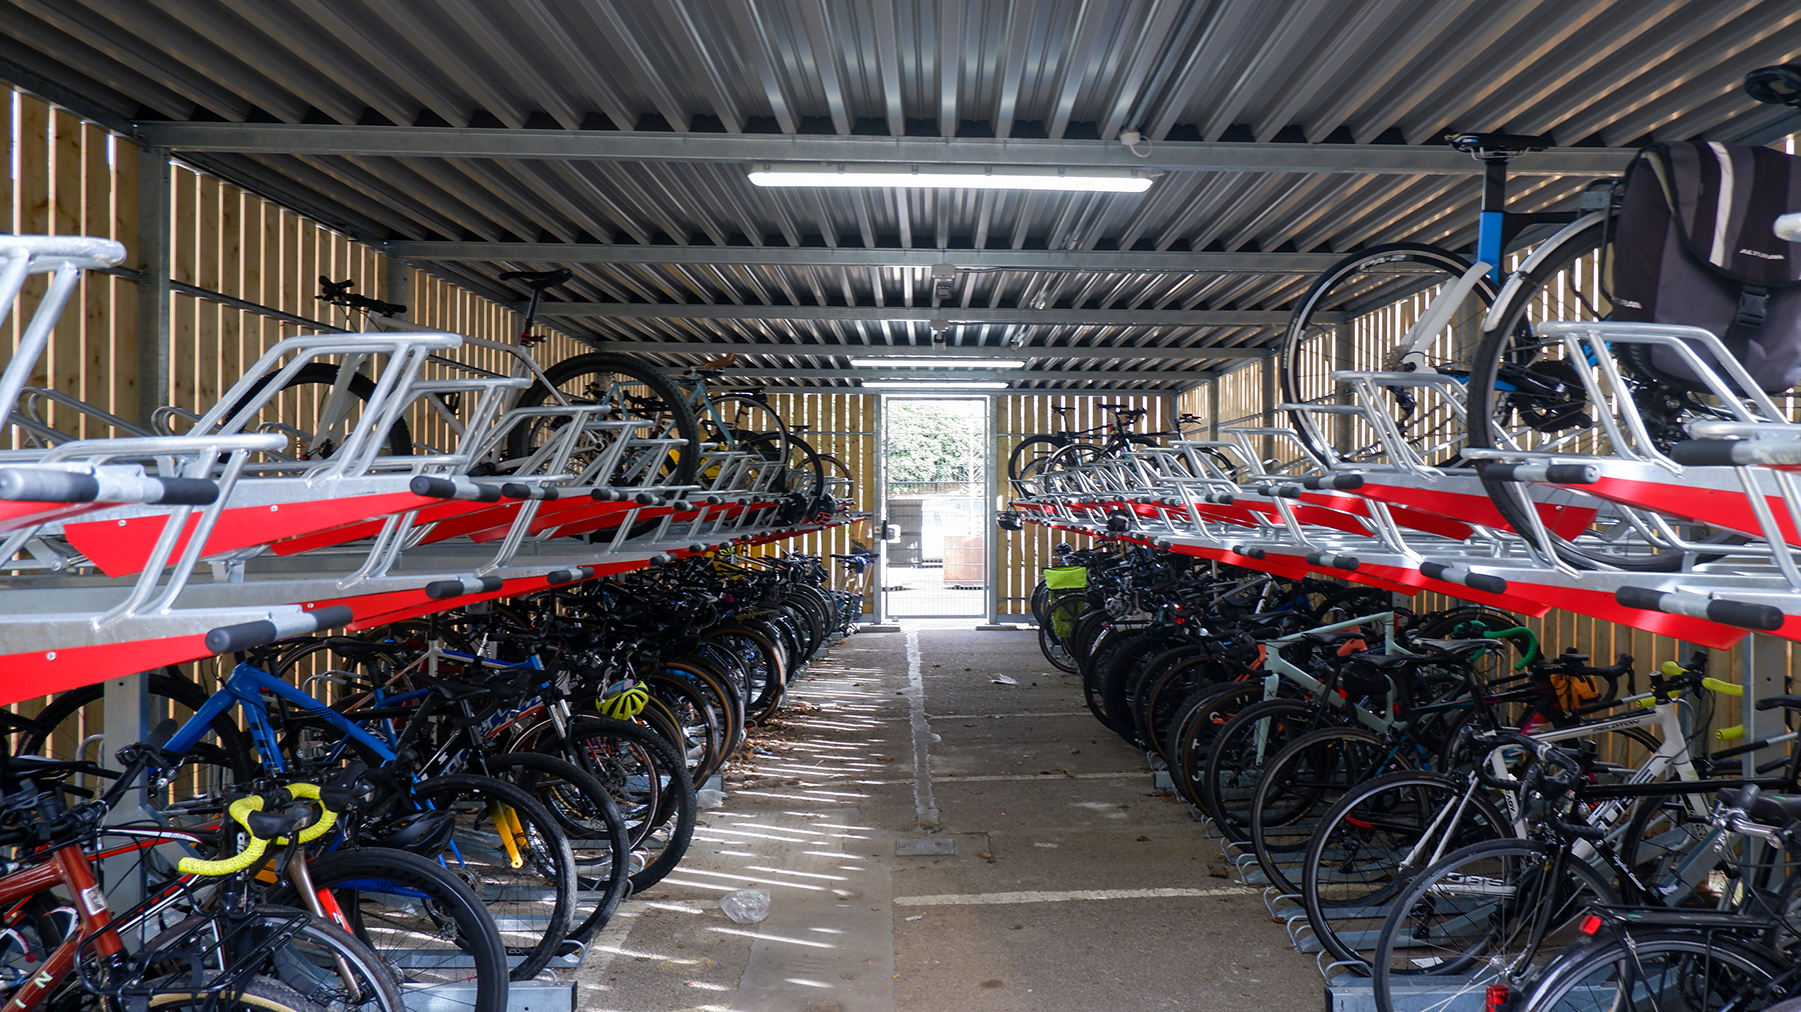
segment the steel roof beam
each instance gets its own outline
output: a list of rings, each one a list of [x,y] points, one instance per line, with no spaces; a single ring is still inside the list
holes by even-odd
[[[1113,141],[980,138],[947,138],[514,129],[267,123],[142,121],[136,125],[142,142],[181,151],[286,154],[711,163],[838,163],[1136,170],[1155,172],[1250,172],[1481,175],[1483,163],[1443,145],[1331,144],[1234,142],[1161,142],[1143,159]],[[1635,152],[1630,148],[1556,148],[1520,157],[1508,166],[1511,175],[1616,175]]]
[[[555,302],[538,304],[538,316],[548,318],[625,319],[746,321],[765,320],[832,322],[943,322],[948,324],[995,325],[1146,327],[1284,327],[1291,315],[1283,311],[1050,309],[967,308],[951,305],[938,307],[802,305]],[[1318,317],[1322,323],[1345,322],[1341,313]]]
[[[1178,252],[1086,250],[967,250],[688,245],[684,246],[655,246],[628,244],[442,242],[428,241],[396,241],[382,244],[382,250],[392,256],[423,261],[551,262],[565,264],[627,264],[874,267],[929,267],[944,264],[960,270],[1167,272],[1253,274],[1315,274],[1343,259],[1336,253]]]
[[[940,359],[1099,359],[1122,360],[1149,359],[1264,359],[1275,353],[1272,348],[1083,346],[1029,346],[1018,348],[991,346],[942,346],[756,344],[724,341],[696,342],[650,342],[588,341],[597,350],[617,353],[710,356],[732,353],[746,355],[792,357],[916,357]]]

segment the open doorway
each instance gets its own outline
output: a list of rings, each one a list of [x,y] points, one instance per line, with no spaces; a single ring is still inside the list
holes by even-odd
[[[884,482],[882,500],[889,522],[899,527],[899,540],[888,544],[884,579],[885,615],[892,617],[986,617],[989,603],[988,542],[991,512],[987,506],[989,425],[987,400],[977,398],[889,398],[883,407]]]

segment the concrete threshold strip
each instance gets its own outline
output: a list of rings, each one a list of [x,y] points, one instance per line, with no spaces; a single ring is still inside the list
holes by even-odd
[[[984,905],[1006,905],[1053,902],[1102,901],[1142,899],[1223,897],[1254,894],[1255,890],[1248,887],[1235,885],[1207,888],[1166,887],[1162,888],[1074,890],[1054,891],[1023,891],[965,894],[937,894],[895,897],[891,902],[897,907]]]

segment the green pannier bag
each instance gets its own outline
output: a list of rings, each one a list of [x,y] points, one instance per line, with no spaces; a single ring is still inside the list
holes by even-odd
[[[1087,582],[1087,569],[1082,566],[1049,567],[1043,571],[1043,578],[1047,589],[1054,591],[1084,589]]]

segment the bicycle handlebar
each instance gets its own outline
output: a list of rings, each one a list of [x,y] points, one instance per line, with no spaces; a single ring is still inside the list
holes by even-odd
[[[181,873],[213,877],[229,875],[249,868],[262,858],[272,840],[259,834],[252,824],[254,813],[263,812],[267,803],[264,795],[254,795],[232,801],[227,812],[250,836],[250,840],[239,853],[230,857],[213,860],[185,857],[178,862],[177,868]],[[297,783],[284,786],[293,801],[306,800],[318,802],[321,816],[297,834],[300,842],[310,842],[331,829],[337,818],[337,813],[320,802],[320,788],[315,784]],[[277,836],[272,841],[285,846],[290,840],[285,836]]]
[[[328,276],[322,274],[319,278],[322,290],[315,300],[348,308],[375,312],[388,316],[398,316],[406,313],[408,307],[351,293],[349,289],[355,286],[354,278],[339,282],[332,282]]]

